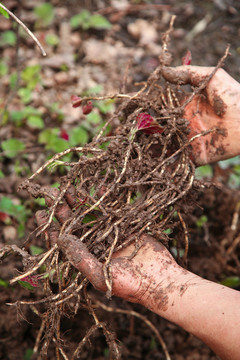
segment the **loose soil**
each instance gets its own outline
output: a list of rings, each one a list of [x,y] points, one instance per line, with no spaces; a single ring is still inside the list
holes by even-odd
[[[238,217],[239,189],[229,187],[230,167],[225,170],[218,164],[213,164],[213,175],[200,192],[199,180],[194,180],[195,169],[190,156],[189,147],[184,147],[187,141],[188,125],[183,118],[183,110],[178,102],[178,88],[161,80],[161,66],[166,64],[166,51],[157,66],[162,43],[161,34],[168,28],[171,15],[177,16],[168,47],[172,54],[174,66],[180,64],[182,55],[190,47],[195,65],[215,66],[224,53],[227,43],[231,43],[231,56],[225,63],[225,69],[240,81],[237,37],[240,14],[240,7],[232,1],[210,3],[206,1],[192,3],[167,1],[164,9],[144,4],[129,4],[127,12],[116,10],[107,3],[105,8],[93,1],[89,10],[98,11],[108,17],[115,25],[114,29],[109,32],[90,30],[80,35],[81,49],[75,68],[81,67],[89,84],[94,80],[104,85],[104,93],[119,93],[119,78],[124,78],[120,85],[129,96],[125,101],[118,99],[115,113],[105,120],[112,124],[111,133],[105,132],[101,136],[95,135],[90,143],[74,153],[82,152],[82,156],[70,164],[70,170],[63,176],[57,172],[52,174],[43,169],[34,182],[25,182],[17,194],[16,189],[23,178],[12,174],[9,160],[3,163],[2,170],[12,181],[0,183],[3,195],[12,194],[21,199],[29,199],[29,193],[35,197],[46,195],[46,185],[60,181],[62,194],[74,183],[78,199],[71,221],[62,228],[62,235],[72,233],[85,238],[86,245],[98,258],[103,259],[112,247],[124,246],[127,237],[136,240],[136,235],[150,228],[153,235],[174,251],[179,262],[193,272],[210,280],[219,282],[230,276],[239,276],[239,246],[237,241],[240,228]],[[51,275],[52,282],[39,280],[39,285],[31,292],[17,285],[1,289],[1,330],[0,357],[4,359],[29,359],[27,352],[37,346],[42,356],[35,354],[30,359],[47,358],[61,358],[61,348],[70,358],[80,342],[87,334],[88,340],[82,343],[77,359],[109,359],[114,358],[110,344],[115,336],[121,349],[123,359],[165,359],[165,354],[154,333],[143,319],[148,318],[162,336],[172,359],[217,359],[210,349],[193,336],[138,305],[131,304],[115,297],[109,300],[89,284],[84,294],[76,290],[82,280],[73,268],[69,267],[64,257],[54,257],[54,253],[46,263],[48,273],[60,264],[65,276],[65,288],[72,286],[73,292],[67,291],[64,298],[58,296],[59,275]],[[45,64],[45,71],[50,68],[55,80],[48,86],[43,99],[35,98],[35,106],[43,106],[48,96],[52,99],[58,95],[61,101],[66,102],[70,93],[74,93],[75,73],[70,84],[59,69],[53,71],[52,64]],[[9,239],[2,230],[1,246],[17,244],[21,249],[25,241],[25,251],[33,244],[48,250],[54,246],[54,242],[46,242],[46,237],[29,234],[36,229],[34,212],[38,209],[32,203],[32,215],[28,219],[25,239]],[[14,254],[10,252],[1,262],[1,278],[8,281],[15,276],[38,260],[25,254]],[[147,45],[141,36],[135,37],[129,29],[129,23],[135,23],[138,19],[143,19],[158,30],[159,38]],[[159,123],[164,130],[162,134],[145,134],[142,130],[135,132],[137,114],[146,112],[159,119]],[[98,40],[95,46],[110,44],[120,52],[108,60],[96,61],[90,49],[91,39]],[[76,3],[73,14],[64,1],[53,1],[58,11],[58,17],[53,25],[54,31],[58,32],[64,14],[69,17],[82,8]],[[189,250],[187,259],[181,256],[185,248],[182,223],[176,215],[179,210],[189,230]],[[37,159],[29,129],[25,129],[30,145],[29,158],[31,173],[37,171],[34,163]],[[97,315],[106,328],[96,330],[87,298],[90,297]],[[195,24],[205,18],[205,29],[199,34],[193,30]],[[25,0],[22,11],[23,18],[32,13],[32,7]],[[75,34],[70,33],[72,44],[67,51],[77,53],[74,42],[80,44]],[[106,306],[128,310],[125,314],[107,310]],[[147,82],[148,88],[141,92],[142,86],[131,86],[135,82]],[[68,300],[56,307],[56,302],[73,294]],[[30,305],[19,305],[18,301],[40,302]],[[221,102],[216,102],[217,111],[224,112]],[[46,126],[54,126],[54,119],[48,118]],[[204,215],[208,219],[200,226],[198,221]],[[141,318],[131,315],[134,310],[146,318]],[[12,134],[17,131],[13,126],[7,125]],[[80,223],[87,216],[91,216],[88,222]],[[65,56],[64,49],[59,49],[59,55]],[[1,138],[6,139],[6,133],[1,130]],[[131,59],[128,73],[124,70]],[[38,168],[46,159],[42,156]],[[48,205],[53,205],[56,201],[50,199]],[[99,301],[106,307],[96,307]],[[46,297],[56,301],[45,302]],[[71,115],[67,127],[71,128]],[[44,155],[46,150],[42,148],[40,153]],[[16,306],[5,305],[16,302]],[[162,156],[156,156],[156,150]],[[41,334],[41,325],[45,330]],[[153,85],[158,82],[158,89]]]

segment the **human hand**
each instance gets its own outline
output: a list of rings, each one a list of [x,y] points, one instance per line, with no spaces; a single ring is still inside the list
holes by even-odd
[[[185,117],[189,122],[190,131],[189,138],[191,138],[195,135],[204,131],[212,129],[218,130],[196,139],[192,142],[193,158],[197,165],[202,165],[226,159],[240,154],[240,144],[239,140],[240,132],[240,120],[239,116],[240,106],[240,84],[230,76],[227,72],[220,68],[215,73],[202,92],[196,95],[188,103],[188,98],[184,100],[185,104],[184,113]],[[189,84],[197,88],[213,71],[214,67],[205,67],[184,65],[175,68],[169,67],[164,68],[163,73],[165,79],[171,83],[184,84]]]
[[[166,248],[158,241],[149,235],[145,234],[141,236],[138,242],[139,248],[134,257],[135,245],[132,244],[124,248],[113,254],[110,264],[110,269],[112,276],[112,294],[120,297],[126,300],[144,305],[155,312],[156,308],[163,312],[168,308],[169,297],[173,290],[181,287],[179,280],[184,274],[185,270],[180,267]],[[58,239],[59,234],[56,224],[48,230],[48,237],[51,244],[58,243],[58,245],[66,257],[72,264],[76,268],[92,283],[95,288],[101,291],[107,291],[103,270],[103,264],[97,260],[95,256],[90,253],[84,243],[74,235],[63,235]],[[63,225],[71,216],[71,210],[76,204],[76,197],[74,185],[65,193],[65,198],[58,206],[55,213],[59,226]],[[53,204],[53,198],[58,195],[58,189],[46,189],[45,194],[46,203],[49,207]],[[47,222],[47,213],[43,210],[36,213],[37,224],[40,226]]]

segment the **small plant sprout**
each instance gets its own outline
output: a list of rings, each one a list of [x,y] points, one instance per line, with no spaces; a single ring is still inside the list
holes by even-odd
[[[142,131],[147,134],[153,134],[157,133],[161,134],[162,133],[164,129],[158,124],[152,116],[146,113],[139,113],[137,117],[137,131]]]
[[[62,129],[60,133],[60,138],[61,138],[67,141],[69,140],[69,135],[66,130]]]
[[[82,106],[82,111],[84,115],[86,115],[90,113],[92,111],[93,107],[92,101],[88,100],[86,103],[82,103],[83,101],[84,100],[80,97],[76,95],[72,95],[71,98],[72,107],[76,108]]]
[[[76,95],[72,95],[71,98],[72,107],[76,108],[81,106],[82,102],[82,98]]]
[[[37,287],[39,286],[38,279],[39,281],[39,276],[37,275],[30,275],[32,276],[27,276],[21,279],[21,281],[19,281],[20,285],[24,285],[21,283],[23,282],[30,284],[33,287]]]
[[[82,111],[84,115],[86,115],[90,113],[92,111],[93,107],[92,101],[88,101],[84,106],[83,104]]]
[[[188,50],[187,51],[183,57],[182,58],[182,65],[189,65],[191,64],[192,58],[191,52],[192,51]]]
[[[136,126],[131,130],[130,135],[130,141],[133,141],[134,138],[136,133],[139,131],[141,131],[147,134],[157,134],[157,133],[161,134],[163,131],[164,130],[156,121],[150,114],[142,112],[143,113],[139,113],[136,118]]]
[[[48,167],[49,170],[52,171],[58,166],[65,165],[65,162],[60,160],[53,160],[55,161],[51,163]]]

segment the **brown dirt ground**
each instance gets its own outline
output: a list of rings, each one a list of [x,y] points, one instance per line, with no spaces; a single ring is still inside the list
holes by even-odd
[[[191,49],[194,65],[214,66],[223,54],[227,43],[231,44],[231,57],[225,62],[225,69],[240,82],[239,41],[240,6],[234,0],[210,1],[167,1],[163,3],[170,6],[163,11],[155,8],[141,8],[132,2],[127,13],[112,10],[109,2],[101,2],[96,1],[86,2],[85,7],[92,11],[100,9],[114,24],[114,29],[109,32],[89,30],[83,34],[80,40],[76,35],[71,34],[68,51],[78,53],[78,59],[73,67],[70,84],[59,69],[53,69],[53,64],[44,64],[44,75],[46,91],[40,92],[33,106],[42,106],[47,100],[58,98],[60,102],[68,102],[69,94],[75,93],[74,88],[83,86],[77,82],[78,72],[83,70],[87,87],[97,83],[103,83],[105,93],[111,93],[118,88],[119,80],[130,57],[132,61],[128,83],[129,91],[135,91],[129,84],[145,80],[155,67],[161,42],[160,36],[152,44],[144,45],[130,33],[129,24],[141,18],[153,25],[159,34],[166,30],[171,14],[177,15],[171,45],[175,65],[181,64],[181,58],[187,49]],[[223,170],[218,164],[213,164],[213,176],[209,181],[216,183],[217,187],[212,187],[199,194],[194,211],[184,214],[184,218],[189,227],[190,245],[188,260],[188,269],[212,281],[220,281],[229,276],[239,276],[239,265],[240,250],[238,245],[231,252],[231,244],[239,236],[240,226],[238,221],[235,230],[231,228],[240,194],[239,189],[230,189],[228,180],[232,169]],[[32,293],[16,285],[13,287],[1,288],[0,295],[1,306],[0,313],[0,358],[8,360],[27,359],[27,350],[34,347],[40,324],[39,318],[29,306],[23,306],[18,310],[5,304],[23,300],[38,300],[42,298],[43,290],[40,286]],[[131,304],[117,298],[110,300],[90,287],[89,290],[92,296],[111,306],[137,311],[146,316],[157,328],[165,341],[172,360],[207,360],[216,358],[209,348],[196,338],[140,306]],[[164,359],[164,353],[151,331],[143,321],[123,314],[115,314],[98,309],[97,314],[102,321],[106,321],[114,332],[122,346],[122,359]],[[71,353],[93,323],[92,318],[85,309],[79,309],[75,317],[66,316],[61,319],[61,330],[64,335],[65,350]],[[78,359],[109,359],[107,342],[99,330],[84,347]],[[16,193],[17,186],[23,179],[19,176],[13,176],[10,161],[5,159],[1,168],[9,178],[0,184],[2,195],[11,194],[22,199],[29,199],[25,192]],[[69,17],[82,8],[76,1],[55,1],[58,16],[53,25],[53,29],[59,34],[64,16]],[[1,265],[1,279],[10,280],[22,266],[21,257],[12,255],[3,259]],[[97,64],[93,59],[95,55],[91,47],[91,38],[100,42],[94,46],[102,46],[103,42],[112,45],[117,53],[113,53],[109,60],[103,59]],[[26,138],[32,150],[28,165],[33,173],[37,156],[41,157],[39,166],[45,161],[45,148],[33,147],[34,141],[29,130],[24,129]],[[23,1],[22,18],[31,28],[32,24],[28,18],[32,11],[31,2]],[[24,239],[5,240],[3,229],[4,225],[0,231],[1,246],[14,243],[21,247]],[[37,210],[32,204],[32,215],[27,222],[26,237],[36,226],[33,213]],[[191,29],[203,18],[208,23],[201,33],[195,35]],[[19,130],[6,125],[5,130],[1,129],[1,140],[6,138],[6,131],[19,136]],[[41,185],[51,184],[57,180],[56,174],[48,175],[40,180]],[[30,41],[23,47],[29,63],[36,54],[29,51]],[[203,215],[207,216],[208,220],[200,229],[195,222]],[[181,239],[182,233],[175,228],[169,239]],[[50,360],[57,357],[52,344],[46,357]],[[46,126],[54,126],[54,119],[48,118]],[[42,240],[38,238],[33,244],[44,247]],[[62,56],[67,56],[64,47],[57,52]],[[68,116],[68,128],[76,120]],[[3,50],[3,57],[13,50],[7,48]],[[69,108],[63,106],[66,115]],[[1,89],[1,97],[5,95]],[[51,81],[47,86],[48,77]],[[161,4],[158,0],[154,4]]]

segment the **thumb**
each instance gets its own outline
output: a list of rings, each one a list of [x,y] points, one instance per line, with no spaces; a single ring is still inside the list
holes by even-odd
[[[79,239],[76,236],[68,234],[70,235],[64,235],[60,237],[58,241],[58,245],[72,265],[82,273],[92,284],[97,290],[103,291],[107,290],[105,282],[102,268],[102,264],[89,252],[85,244]]]

